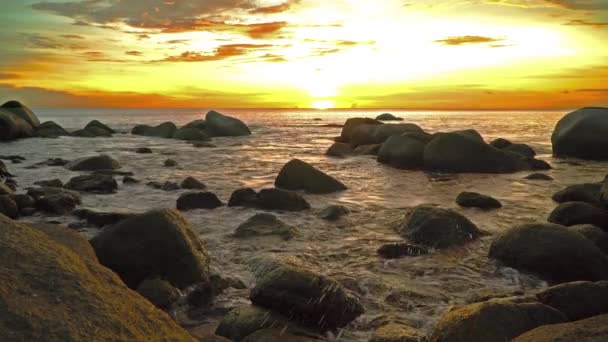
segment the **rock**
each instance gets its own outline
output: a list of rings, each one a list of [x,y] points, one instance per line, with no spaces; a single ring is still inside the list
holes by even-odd
[[[14,190],[11,188],[6,184],[0,181],[0,195],[9,195],[14,193]]]
[[[352,148],[349,144],[343,143],[334,143],[326,152],[325,154],[329,156],[341,158],[344,158],[354,154],[354,152]]]
[[[395,116],[392,114],[388,113],[384,113],[376,117],[376,120],[381,121],[403,121],[403,119]]]
[[[41,188],[28,189],[27,195],[31,196],[36,202],[37,208],[48,213],[58,215],[64,215],[70,213],[77,205],[81,204],[81,196],[76,192],[59,188],[43,187]]]
[[[174,182],[166,181],[165,183],[161,183],[156,181],[152,181],[147,183],[146,184],[146,185],[155,189],[157,189],[165,191],[176,191],[180,189],[180,185]]]
[[[59,158],[50,158],[46,161],[35,164],[35,165],[54,166],[64,166],[68,164],[69,162],[70,161]]]
[[[382,125],[383,123],[377,120],[369,118],[351,118],[346,121],[343,127],[340,138],[341,142],[351,142],[352,137],[354,132],[359,126],[368,125]]]
[[[592,107],[586,107],[570,113],[565,116],[557,123],[552,136],[553,154],[558,157],[574,157],[583,159],[602,160],[608,159],[608,139],[604,137],[608,131],[608,108]]]
[[[491,300],[486,302],[472,304],[449,311],[442,316],[433,331],[430,340],[434,342],[464,341],[473,342],[508,341],[527,331],[543,325],[561,323],[566,321],[566,317],[554,308],[538,303],[515,303],[504,300]]]
[[[553,307],[561,312],[571,321],[575,321],[599,315],[608,313],[608,282],[604,281],[600,282],[576,282],[561,284],[544,290],[537,294],[538,301],[546,305]]]
[[[99,264],[88,242],[77,233],[56,226],[40,225],[30,226],[13,222],[0,215],[0,248],[3,252],[3,266],[0,270],[0,300],[3,304],[0,308],[1,325],[8,328],[0,330],[0,341],[108,341],[125,338],[136,341],[171,340],[176,341],[195,341],[167,315],[127,288],[114,273]],[[65,323],[68,316],[70,324]]]
[[[246,337],[262,329],[275,327],[280,329],[284,329],[288,327],[287,319],[278,314],[256,306],[247,306],[239,308],[233,310],[223,317],[216,331],[216,335],[222,336],[236,342],[241,341]]]
[[[555,202],[559,203],[572,202],[583,202],[592,204],[601,205],[602,203],[600,199],[600,192],[602,185],[595,183],[587,183],[583,184],[578,184],[570,186],[554,194],[552,198]]]
[[[347,207],[339,205],[331,205],[323,210],[319,215],[320,218],[325,220],[332,221],[336,221],[340,219],[341,217],[350,213],[350,211]]]
[[[423,133],[408,133],[401,135],[395,135],[390,137],[382,144],[378,154],[378,162],[390,165],[397,168],[410,169],[416,169],[424,167],[424,151],[427,144],[430,140],[430,135]]]
[[[322,331],[335,330],[348,324],[364,312],[363,307],[357,298],[336,281],[328,277],[318,274],[297,266],[270,259],[266,259],[257,262],[254,266],[254,272],[256,280],[256,286],[251,290],[250,297],[253,304],[271,309],[287,316],[291,320],[320,329]]]
[[[196,179],[192,177],[188,177],[183,181],[182,182],[180,186],[183,189],[205,189],[206,185]]]
[[[177,202],[177,209],[181,211],[185,211],[197,209],[214,209],[222,206],[223,204],[216,195],[210,192],[190,192],[182,194],[178,199]]]
[[[115,271],[130,288],[136,288],[145,278],[159,277],[182,289],[186,287],[206,280],[209,273],[209,258],[203,245],[192,230],[191,224],[176,211],[171,209],[151,211],[122,221],[115,225],[107,228],[90,241],[93,246],[101,264]]]
[[[66,168],[73,171],[85,171],[108,170],[113,170],[121,168],[121,166],[119,162],[111,157],[106,155],[100,155],[98,156],[88,157],[75,160],[65,165]]]
[[[235,118],[224,115],[212,110],[206,114],[205,124],[206,122],[205,129],[211,137],[231,136],[244,136],[251,135],[250,129],[241,121]]]
[[[256,191],[250,188],[241,188],[243,189],[238,189],[233,192],[228,203],[228,207],[243,207],[256,208],[260,207],[260,203],[258,197],[258,195]]]
[[[84,175],[71,178],[68,183],[67,182],[64,188],[77,191],[94,193],[103,194],[108,194],[115,193],[118,187],[117,183],[112,176],[106,175],[93,174],[89,175]]]
[[[580,225],[575,225],[568,228],[571,230],[577,232],[581,234],[594,243],[600,250],[606,254],[608,254],[608,233],[600,228],[593,225],[585,224]]]
[[[141,154],[150,154],[154,152],[150,149],[151,148],[146,147],[141,147],[136,149],[136,153]]]
[[[526,158],[533,158],[537,155],[533,148],[528,145],[524,144],[511,144],[511,145],[501,150],[506,151],[518,154]]]
[[[356,155],[378,155],[379,152],[382,145],[383,144],[371,144],[369,145],[362,145],[358,146],[353,150]]]
[[[276,187],[288,190],[303,190],[310,193],[319,194],[324,194],[347,190],[346,186],[332,177],[326,174],[307,163],[298,159],[294,159],[283,166],[274,182]]]
[[[175,160],[171,159],[167,159],[166,161],[165,159],[164,166],[167,167],[174,167],[178,165],[178,164]]]
[[[2,214],[12,219],[17,219],[19,216],[19,209],[15,201],[8,195],[1,195],[0,198],[0,214]]]
[[[453,132],[451,133],[441,133],[434,135],[433,139],[426,145],[424,153],[424,166],[428,170],[451,172],[494,173],[509,173],[528,169],[529,165],[518,155],[497,149],[485,143],[482,139],[477,138],[474,133]]]
[[[321,340],[303,335],[298,335],[287,332],[282,329],[272,328],[270,329],[263,329],[259,330],[244,338],[241,342],[320,342]]]
[[[86,220],[86,222],[94,226],[98,227],[102,227],[115,224],[132,217],[136,216],[136,214],[125,213],[105,212],[99,212],[88,209],[78,209],[71,212],[71,214],[81,219]]]
[[[34,135],[38,137],[49,138],[57,138],[61,136],[71,136],[71,133],[66,130],[62,127],[56,123],[52,121],[48,121],[43,123],[35,130]]]
[[[34,185],[38,185],[44,187],[51,187],[62,188],[64,185],[62,181],[58,179],[53,179],[51,180],[45,180],[34,182]]]
[[[189,128],[185,127],[177,130],[173,136],[173,138],[177,140],[190,141],[204,141],[210,139],[208,135],[202,130],[195,128]]]
[[[546,174],[540,173],[533,173],[529,175],[524,178],[530,180],[535,180],[550,181],[554,180],[553,177],[550,176]]]
[[[377,328],[369,342],[420,342],[425,340],[416,329],[402,324],[394,323],[390,323]]]
[[[553,210],[548,219],[549,222],[566,226],[571,226],[581,224],[591,224],[608,231],[608,211],[588,203],[580,202],[567,202],[561,204]]]
[[[153,137],[168,138],[166,139],[172,138],[177,130],[177,128],[175,124],[171,122],[165,122],[154,127],[146,125],[137,125],[132,129],[131,134],[135,135],[148,136]]]
[[[363,125],[356,128],[353,132],[350,142],[353,146],[357,146],[375,144],[382,144],[390,137],[396,135],[401,135],[407,133],[425,134],[423,130],[419,126],[409,123],[404,124],[394,124],[372,125]]]
[[[123,178],[123,184],[135,184],[141,182],[131,177],[127,176],[126,176],[124,177]]]
[[[492,146],[498,149],[504,149],[514,144],[510,141],[506,139],[502,138],[499,138],[494,140],[489,144]]]
[[[182,127],[183,128],[193,128],[204,131],[206,128],[206,122],[203,120],[198,119],[190,122]]]
[[[381,257],[388,259],[395,259],[400,258],[406,256],[418,256],[428,254],[429,250],[425,247],[417,245],[406,243],[390,243],[392,244],[387,244],[380,247],[377,252]]]
[[[475,240],[482,235],[481,231],[470,221],[465,217],[455,211],[448,209],[426,205],[416,207],[412,210],[398,228],[400,235],[414,243],[435,248],[445,248],[462,245],[468,242]]]
[[[28,125],[34,129],[38,128],[40,126],[40,122],[36,115],[28,107],[17,101],[9,101],[0,106],[0,110],[3,110],[12,113],[22,120],[24,120]]]
[[[547,162],[542,160],[531,158],[526,158],[528,159],[524,159],[524,160],[529,166],[531,170],[537,170],[542,171],[551,170],[552,166]]]
[[[28,188],[27,195],[31,196],[34,200],[38,201],[43,198],[54,195],[64,195],[72,198],[77,204],[81,204],[81,195],[77,192],[61,188],[45,187],[38,188]]]
[[[285,223],[277,218],[275,215],[263,213],[259,213],[251,217],[245,222],[237,227],[233,235],[238,238],[244,238],[264,236],[278,236],[285,240],[291,239],[299,233],[296,228]]]
[[[566,341],[589,342],[605,342],[608,335],[608,315],[601,315],[579,321],[567,323],[548,325],[542,326],[527,332],[520,336],[512,340],[512,342],[562,342]]]
[[[260,207],[264,209],[271,210],[293,211],[295,212],[310,209],[310,204],[300,195],[296,193],[279,189],[262,189],[258,194],[258,199]]]
[[[30,208],[35,206],[36,205],[36,201],[30,196],[26,194],[12,194],[14,195],[9,195],[11,199],[15,202],[17,206],[20,211],[26,208]]]
[[[473,129],[466,129],[464,130],[459,130],[451,132],[452,133],[476,142],[485,143],[485,141],[480,133]]]
[[[501,235],[492,243],[489,254],[490,257],[496,259],[505,265],[520,270],[537,274],[550,281],[556,283],[583,280],[595,281],[608,279],[608,259],[591,241],[580,234],[570,230],[563,226],[550,224],[530,224],[515,226]]]
[[[25,120],[20,117],[16,114],[1,107],[0,108],[0,140],[8,141],[23,138],[27,138],[33,136],[33,129],[31,125]]]
[[[101,130],[94,132],[91,130],[80,129],[78,130],[71,132],[71,136],[83,138],[93,138],[101,136],[104,137],[110,137],[109,133],[105,131]]]
[[[211,143],[205,142],[194,142],[193,145],[193,147],[198,148],[215,148],[218,146]]]
[[[107,132],[111,135],[116,133],[117,132],[106,125],[97,120],[93,120],[87,124],[84,129],[87,130],[102,130]]]
[[[490,209],[497,209],[502,207],[502,204],[497,200],[489,196],[477,193],[471,192],[461,192],[456,199],[457,204],[463,207],[470,208],[478,208],[487,210]]]
[[[13,191],[13,192],[17,191],[17,185],[13,182],[9,182],[9,180],[8,180],[4,183],[6,187],[11,188],[9,189]]]
[[[172,306],[180,297],[179,291],[168,282],[157,278],[151,278],[143,281],[137,288],[137,292],[153,304],[158,308],[164,310],[169,310]]]

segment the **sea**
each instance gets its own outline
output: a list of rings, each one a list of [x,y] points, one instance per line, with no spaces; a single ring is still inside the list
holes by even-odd
[[[367,341],[376,327],[388,322],[402,322],[428,333],[441,315],[452,307],[488,298],[531,293],[548,285],[537,278],[498,265],[486,255],[495,236],[515,225],[533,222],[545,222],[556,204],[551,199],[552,194],[571,184],[601,181],[607,173],[608,163],[557,159],[552,157],[550,137],[556,122],[569,111],[409,111],[389,109],[371,110],[218,109],[222,113],[239,118],[249,125],[253,134],[247,137],[213,138],[216,148],[195,148],[188,142],[131,135],[130,130],[137,124],[154,125],[168,120],[180,125],[203,117],[210,109],[36,109],[41,121],[53,120],[70,131],[81,128],[96,118],[119,132],[111,138],[92,138],[26,139],[0,145],[0,155],[22,155],[27,160],[20,164],[8,164],[9,170],[16,175],[20,190],[32,186],[35,181],[58,178],[65,182],[79,174],[60,167],[27,168],[33,164],[52,158],[74,159],[104,153],[115,158],[142,183],[132,185],[120,184],[117,193],[110,195],[84,194],[82,207],[103,211],[136,213],[158,208],[175,207],[176,200],[183,191],[155,190],[145,185],[148,181],[179,182],[189,176],[197,178],[226,203],[234,190],[245,187],[260,189],[273,186],[274,178],[285,163],[294,158],[303,159],[348,185],[348,191],[327,195],[305,195],[313,210],[296,213],[275,213],[279,218],[299,230],[299,235],[289,242],[274,238],[235,239],[232,235],[235,228],[257,212],[253,209],[224,207],[213,210],[196,210],[183,213],[209,251],[212,267],[224,276],[239,279],[250,288],[255,284],[250,264],[257,256],[273,256],[289,259],[335,279],[360,297],[366,313],[329,340]],[[374,117],[386,111],[422,127],[429,133],[474,128],[488,141],[499,137],[531,145],[541,158],[554,167],[547,172],[555,181],[534,181],[523,179],[529,172],[498,175],[476,174],[439,174],[395,169],[378,163],[372,155],[340,159],[326,156],[325,152],[341,131],[340,125],[352,117]],[[401,241],[395,230],[410,207],[426,203],[442,205],[462,213],[490,235],[460,248],[396,260],[384,260],[376,254],[382,244]],[[180,322],[190,327],[212,329],[223,314],[233,308],[249,304],[249,289],[229,289],[217,299],[215,312],[198,315],[186,312],[173,312]],[[503,202],[503,208],[492,212],[459,208],[454,201],[461,191],[474,191],[493,196]],[[351,209],[352,213],[334,224],[318,218],[319,211],[332,204],[341,204]],[[78,220],[74,217],[51,217],[38,215],[24,220],[39,222],[56,221],[65,225]],[[164,168],[163,163],[168,157],[178,162],[178,168]],[[137,147],[150,147],[154,154],[135,154]],[[89,238],[99,232],[94,227],[80,231]]]

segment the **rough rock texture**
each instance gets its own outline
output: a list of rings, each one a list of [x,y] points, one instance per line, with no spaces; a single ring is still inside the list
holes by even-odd
[[[471,208],[490,209],[497,209],[502,207],[502,204],[497,200],[489,196],[477,193],[471,192],[462,192],[457,196],[456,201],[457,204],[463,207]]]
[[[73,171],[85,171],[108,170],[113,170],[121,168],[121,166],[119,162],[111,157],[106,155],[100,155],[98,156],[88,157],[75,160],[65,165],[66,168]]]
[[[175,124],[171,122],[165,122],[156,126],[140,125],[135,126],[132,130],[130,134],[137,135],[148,136],[164,138],[172,138],[177,130],[177,128]]]
[[[324,194],[342,191],[347,189],[345,185],[334,178],[317,169],[311,165],[298,159],[294,159],[283,166],[275,181],[275,186],[279,188],[290,190],[303,190],[310,193],[320,194]]]
[[[576,282],[561,284],[545,290],[537,294],[539,302],[550,306],[565,314],[570,321],[574,321],[602,314],[608,314],[608,281],[594,282]]]
[[[177,203],[177,210],[184,211],[198,209],[214,209],[222,206],[223,204],[216,195],[210,192],[189,192],[183,194],[178,198]]]
[[[23,138],[31,137],[33,134],[33,129],[29,123],[14,113],[5,109],[0,107],[0,140],[7,141]]]
[[[113,340],[136,341],[168,340],[175,341],[195,341],[192,337],[175,323],[170,317],[127,288],[114,273],[99,264],[87,241],[76,233],[61,228],[38,225],[34,228],[13,222],[0,214],[0,251],[4,263],[0,270],[0,302],[0,341],[109,341]]]
[[[567,202],[561,204],[552,211],[548,219],[549,222],[569,227],[570,226],[582,224],[591,224],[608,231],[608,210],[600,208],[594,205],[582,202]]]
[[[136,288],[145,278],[159,277],[168,281],[179,288],[183,288],[206,280],[209,272],[209,258],[205,248],[191,228],[191,224],[176,211],[171,209],[151,211],[128,219],[104,230],[90,241],[101,263],[116,272],[130,288]]]
[[[264,213],[260,213],[251,217],[245,222],[238,226],[234,232],[234,236],[240,238],[245,238],[261,236],[277,236],[285,240],[288,240],[296,236],[298,232],[296,228],[287,224],[280,220],[275,215]]]
[[[606,342],[608,334],[608,315],[601,315],[579,321],[567,323],[548,325],[542,326],[532,330],[512,340],[512,342]]]
[[[251,132],[248,126],[242,122],[242,121],[232,117],[224,115],[212,110],[206,114],[205,124],[206,122],[205,129],[211,137],[225,136],[244,136],[251,135]]]
[[[552,136],[553,154],[559,157],[575,157],[585,159],[603,160],[608,159],[608,119],[608,108],[590,107],[586,107],[570,113],[565,116],[557,123]]]
[[[370,342],[420,342],[425,340],[416,329],[402,324],[394,323],[390,323],[377,328],[369,341]]]

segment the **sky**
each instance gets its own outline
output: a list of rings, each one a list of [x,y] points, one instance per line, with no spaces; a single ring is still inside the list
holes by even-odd
[[[292,108],[506,109],[567,109],[588,106],[608,106],[608,0],[165,0],[3,0],[0,17],[0,101],[16,99],[34,107]]]

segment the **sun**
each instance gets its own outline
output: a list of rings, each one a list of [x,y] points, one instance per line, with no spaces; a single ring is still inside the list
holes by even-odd
[[[314,100],[311,105],[311,107],[315,109],[324,110],[334,108],[335,102],[330,100]]]

